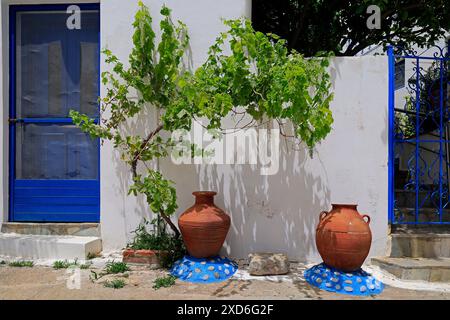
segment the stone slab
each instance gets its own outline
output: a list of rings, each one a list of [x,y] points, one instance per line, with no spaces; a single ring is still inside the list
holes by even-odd
[[[99,254],[102,250],[102,243],[99,237],[62,236],[34,235],[28,235],[9,233],[0,233],[0,255],[21,259],[78,259],[82,260],[86,259],[88,254]]]
[[[253,253],[249,255],[249,263],[248,272],[252,275],[264,276],[267,275],[281,275],[289,273],[289,261],[287,255],[279,253]]]

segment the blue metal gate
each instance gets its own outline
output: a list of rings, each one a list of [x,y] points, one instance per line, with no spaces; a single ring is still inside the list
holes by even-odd
[[[449,186],[450,176],[449,168],[450,162],[450,112],[449,108],[450,86],[450,59],[448,48],[435,47],[430,49],[431,55],[425,56],[412,52],[404,53],[391,47],[388,49],[389,67],[389,219],[391,224],[450,224]]]

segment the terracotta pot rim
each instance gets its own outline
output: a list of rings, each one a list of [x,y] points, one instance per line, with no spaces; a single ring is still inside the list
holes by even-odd
[[[213,191],[196,191],[192,193],[195,196],[210,196],[212,197],[217,195],[217,192]]]
[[[342,207],[353,208],[357,208],[358,206],[358,204],[348,204],[336,203],[332,203],[332,207]]]

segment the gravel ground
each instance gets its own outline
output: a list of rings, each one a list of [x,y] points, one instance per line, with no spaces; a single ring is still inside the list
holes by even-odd
[[[163,270],[153,270],[140,266],[132,266],[127,278],[118,276],[125,281],[126,285],[121,289],[104,288],[104,281],[117,277],[109,275],[93,282],[90,276],[92,271],[100,273],[102,268],[94,265],[90,270],[70,269],[56,270],[47,266],[35,266],[31,268],[10,267],[6,265],[0,265],[0,299],[4,300],[15,299],[44,299],[57,300],[74,299],[78,300],[101,299],[148,299],[171,300],[197,299],[201,300],[220,299],[235,299],[239,300],[252,299],[260,300],[271,299],[306,299],[313,300],[330,299],[334,300],[339,299],[415,299],[419,300],[430,299],[450,299],[450,292],[424,291],[405,289],[387,286],[381,295],[362,298],[325,292],[312,287],[303,280],[302,273],[305,267],[299,264],[291,267],[292,271],[288,276],[267,278],[249,277],[245,271],[240,271],[238,277],[221,283],[203,285],[187,283],[178,281],[171,287],[156,290],[152,288],[154,279],[168,274]]]

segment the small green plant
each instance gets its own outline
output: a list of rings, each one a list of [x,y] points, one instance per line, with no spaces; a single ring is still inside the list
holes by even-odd
[[[116,279],[111,281],[107,281],[104,283],[104,287],[116,289],[120,289],[124,287],[125,285],[125,281],[120,279]]]
[[[176,277],[172,276],[173,275],[169,275],[165,277],[160,277],[156,279],[155,279],[153,287],[153,289],[157,290],[163,287],[165,288],[173,286],[175,283]]]
[[[91,270],[91,272],[90,277],[89,277],[92,282],[93,282],[99,279],[99,273],[98,275],[95,271]]]
[[[129,271],[131,271],[130,270],[129,266],[125,263],[121,262],[117,262],[111,261],[113,262],[109,262],[106,264],[106,268],[105,270],[107,274],[114,274],[123,273]]]
[[[81,264],[80,267],[80,269],[89,269],[90,268],[92,264],[90,263],[84,263],[86,264]]]
[[[6,265],[6,261],[2,260],[1,262],[0,260],[0,265]]]
[[[53,264],[53,268],[56,269],[66,269],[71,267],[75,267],[77,266],[81,269],[87,269],[92,265],[91,263],[81,264],[79,266],[77,259],[76,259],[72,262],[65,260],[64,261],[62,260],[55,261]]]
[[[92,270],[91,269],[91,273],[89,277],[91,281],[91,282],[95,282],[104,276],[110,274],[121,274],[121,277],[125,278],[129,278],[129,274],[124,272],[130,271],[130,269],[126,263],[110,261],[106,265],[105,270],[99,273],[96,272]],[[91,264],[86,264],[79,268],[85,269],[89,268]],[[110,282],[106,281],[112,288],[113,282]],[[124,280],[119,280],[122,281]]]
[[[34,266],[34,262],[32,261],[13,261],[15,262],[10,262],[9,265],[11,267],[32,267]]]
[[[157,226],[159,219],[155,219],[150,222],[145,218],[133,232],[135,235],[132,242],[128,244],[128,248],[136,250],[157,250],[160,252],[164,252],[165,254],[160,253],[158,257],[163,268],[171,268],[174,262],[182,258],[186,254],[186,250],[182,238],[177,237],[172,233],[167,232],[165,224]],[[150,223],[153,227],[151,232],[147,231],[147,227]]]
[[[53,268],[56,269],[66,269],[73,266],[77,266],[78,264],[77,259],[76,259],[72,262],[70,262],[66,260],[62,261],[62,260],[55,261],[53,264]]]
[[[69,267],[69,264],[67,260],[63,261],[59,260],[53,263],[53,268],[56,269],[65,269]]]

